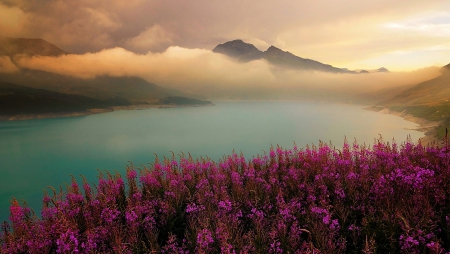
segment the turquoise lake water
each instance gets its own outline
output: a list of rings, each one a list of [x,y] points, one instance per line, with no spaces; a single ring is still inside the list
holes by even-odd
[[[72,173],[80,181],[82,174],[91,182],[96,182],[97,169],[120,172],[122,175],[129,160],[137,166],[153,162],[156,154],[170,156],[172,150],[176,153],[189,152],[195,157],[202,156],[218,159],[231,153],[233,149],[238,152],[242,151],[247,158],[269,151],[271,145],[280,145],[286,148],[292,148],[294,140],[300,148],[308,144],[318,144],[319,140],[333,143],[338,148],[342,146],[345,135],[351,143],[356,138],[359,143],[373,144],[374,138],[378,138],[380,133],[387,141],[395,137],[398,143],[405,141],[408,134],[415,140],[422,136],[422,132],[407,130],[418,126],[395,116],[364,110],[361,106],[307,102],[246,101],[248,102],[215,102],[216,106],[159,109],[155,108],[142,110],[120,111],[81,117],[0,122],[0,223],[9,217],[9,202],[13,196],[19,200],[26,200],[36,213],[40,214],[43,192],[47,186],[57,187],[70,182]]]

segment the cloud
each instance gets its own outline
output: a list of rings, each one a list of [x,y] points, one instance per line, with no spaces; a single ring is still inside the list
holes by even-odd
[[[190,86],[212,84],[219,82],[224,82],[231,86],[239,86],[241,82],[248,82],[252,81],[264,83],[274,78],[269,69],[268,65],[263,61],[255,61],[241,65],[236,63],[227,57],[205,49],[189,49],[178,47],[169,47],[165,52],[157,53],[137,54],[122,48],[107,49],[96,53],[89,53],[82,55],[66,55],[58,57],[28,57],[24,56],[14,59],[21,68],[35,69],[83,78],[91,78],[102,75],[119,76],[139,76],[157,84],[189,88]]]
[[[131,49],[136,52],[160,51],[164,50],[173,44],[173,40],[174,36],[172,33],[168,32],[160,25],[156,24],[148,28],[142,32],[137,36],[126,40],[125,45]]]
[[[0,35],[7,36],[20,36],[23,28],[26,17],[25,13],[19,8],[15,7],[9,7],[0,3],[0,29],[1,33]]]
[[[354,95],[376,92],[385,89],[407,87],[435,77],[439,75],[439,68],[428,68],[410,72],[361,74],[335,74],[318,72],[286,70],[275,68],[263,59],[246,63],[239,63],[223,55],[202,49],[190,49],[179,47],[171,47],[160,53],[137,54],[122,48],[117,47],[94,53],[88,53],[81,55],[66,55],[58,57],[30,57],[22,56],[14,59],[19,67],[40,70],[84,78],[91,78],[104,75],[117,76],[138,76],[158,85],[175,88],[190,94],[201,95],[209,98],[220,99],[319,99],[350,98]]]
[[[262,0],[257,3],[249,0],[239,0],[219,1],[201,0],[190,2],[183,0],[162,1],[158,0],[132,0],[124,2],[117,0],[38,1],[18,0],[1,0],[4,14],[0,16],[17,18],[16,25],[10,27],[6,18],[0,21],[0,26],[8,29],[5,33],[22,37],[36,37],[45,39],[72,53],[96,52],[106,48],[121,47],[140,53],[150,50],[154,52],[162,52],[169,46],[211,49],[218,44],[230,40],[239,38],[252,43],[262,50],[273,44],[302,57],[313,59],[337,66],[353,68],[373,68],[378,67],[369,65],[369,59],[400,50],[414,50],[418,48],[448,45],[450,35],[446,32],[450,23],[448,9],[449,5],[447,0],[399,0],[395,1],[387,0],[368,1],[352,0],[344,0],[337,2],[333,0],[303,1],[279,0]],[[440,22],[428,32],[410,29],[396,30],[385,26],[387,24],[408,25],[411,29],[420,23]],[[430,66],[428,60],[420,66]],[[441,57],[437,62],[444,64]],[[440,39],[432,35],[440,34]],[[355,66],[364,63],[368,66]],[[407,66],[403,69],[416,68]]]

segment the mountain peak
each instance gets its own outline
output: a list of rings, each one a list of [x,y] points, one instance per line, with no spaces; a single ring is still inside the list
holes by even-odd
[[[226,42],[222,44],[217,45],[213,50],[213,52],[218,53],[224,54],[231,57],[236,58],[241,61],[250,61],[260,59],[261,57],[262,52],[257,49],[254,45],[247,43],[239,39],[234,40]]]
[[[289,52],[281,50],[281,49],[276,47],[272,45],[264,52],[263,53],[266,59],[267,58],[272,57],[281,58],[296,59],[296,60],[300,59],[304,60],[303,58],[296,56]]]
[[[389,72],[389,70],[383,67],[380,68],[376,70],[379,72]]]
[[[269,51],[282,51],[282,50],[272,45],[266,50],[266,52]]]

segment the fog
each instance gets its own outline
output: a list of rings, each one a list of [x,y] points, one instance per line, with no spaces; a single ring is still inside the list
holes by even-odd
[[[226,56],[203,49],[190,49],[173,46],[161,53],[155,53],[137,54],[119,47],[108,49],[95,53],[88,53],[80,55],[69,54],[58,57],[39,57],[15,56],[14,61],[18,68],[25,68],[39,70],[88,79],[93,77],[105,75],[116,76],[139,76],[152,83],[165,87],[177,89],[188,94],[197,95],[211,99],[317,99],[350,98],[359,94],[374,93],[388,89],[402,89],[440,75],[439,67],[431,67],[409,72],[376,73],[360,74],[337,74],[309,71],[287,70],[272,66],[264,60],[258,60],[246,63],[237,62]],[[4,59],[0,59],[0,64],[9,66],[9,71],[15,71],[14,67]]]
[[[10,57],[6,56],[0,56],[0,73],[6,73],[18,71],[20,69],[11,61]]]

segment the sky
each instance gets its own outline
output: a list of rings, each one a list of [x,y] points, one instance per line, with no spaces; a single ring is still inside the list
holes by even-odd
[[[211,50],[218,44],[231,40],[240,39],[253,44],[261,50],[266,50],[271,44],[301,57],[312,59],[338,67],[353,69],[375,69],[383,66],[392,71],[409,71],[430,66],[442,66],[450,63],[450,0],[373,0],[369,1],[353,0],[262,0],[258,1],[240,0],[197,0],[193,1],[179,0],[78,0],[74,1],[54,0],[0,0],[0,35],[12,37],[33,38],[42,38],[69,52],[78,54],[93,53],[108,49],[121,48],[137,54],[158,53],[164,52],[170,47]]]

